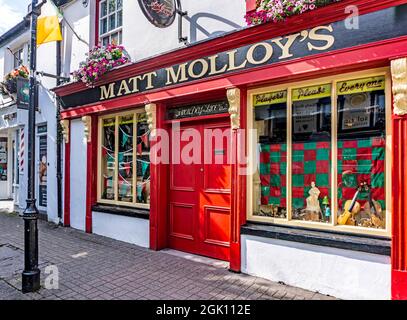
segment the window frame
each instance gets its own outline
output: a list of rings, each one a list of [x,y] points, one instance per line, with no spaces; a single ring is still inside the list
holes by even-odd
[[[97,0],[96,2],[95,19],[95,45],[99,45],[98,44],[102,45],[102,39],[108,37],[110,37],[112,34],[121,32],[122,39],[122,43],[117,43],[117,45],[121,45],[123,42],[123,25],[124,1],[123,1],[121,10],[122,12],[122,24],[121,26],[107,32],[103,34],[99,33],[101,32],[101,20],[102,20],[100,16],[101,12],[101,6],[102,2],[106,2],[108,7],[108,1],[110,0]],[[103,17],[107,19],[107,23],[109,23],[108,18],[109,18],[109,14]],[[118,10],[115,10],[116,22],[117,24],[117,14]],[[110,40],[109,43],[111,43]]]
[[[113,205],[144,209],[150,209],[150,204],[138,203],[136,202],[137,182],[137,158],[138,158],[136,145],[137,143],[137,134],[133,134],[133,160],[136,165],[133,169],[133,191],[132,189],[133,202],[128,202],[116,200],[118,197],[118,168],[119,164],[118,159],[118,148],[115,148],[115,165],[114,182],[115,200],[102,199],[102,155],[101,148],[102,150],[103,120],[115,117],[115,132],[118,131],[119,123],[118,121],[119,117],[133,115],[133,128],[134,132],[137,132],[137,123],[136,118],[138,114],[144,114],[146,113],[144,108],[138,108],[130,111],[126,111],[99,116],[98,121],[97,165],[97,203],[104,204],[109,204]],[[119,134],[115,134],[115,146],[118,146]],[[150,188],[151,186],[151,179],[150,181]]]
[[[13,69],[16,69],[25,64],[25,45],[23,45],[19,47],[12,51],[13,55]],[[21,62],[20,64],[16,65],[16,60],[17,62],[16,55],[19,53],[21,53],[21,57],[20,62]]]
[[[389,67],[385,67],[329,76],[296,82],[288,82],[284,84],[272,86],[265,86],[247,91],[247,104],[248,108],[247,117],[247,135],[246,133],[249,164],[252,168],[255,162],[257,140],[250,136],[250,131],[254,128],[253,109],[253,100],[255,95],[279,91],[287,90],[287,172],[286,176],[287,198],[287,218],[282,218],[266,217],[254,215],[253,209],[254,203],[254,174],[247,175],[247,221],[296,227],[301,227],[356,234],[380,236],[390,237],[392,225],[391,188],[392,178],[391,174],[392,156],[392,149],[391,145],[392,131],[391,127],[392,103],[391,75]],[[386,160],[385,164],[386,224],[386,229],[364,228],[366,227],[339,225],[337,223],[338,206],[337,187],[338,155],[337,151],[338,121],[338,117],[337,92],[336,87],[338,82],[347,81],[376,76],[385,76],[385,97],[386,149],[385,154]],[[331,203],[332,219],[331,223],[316,222],[297,220],[292,219],[292,133],[292,90],[308,86],[325,84],[326,83],[332,84],[331,97],[331,155],[332,159],[331,164]]]

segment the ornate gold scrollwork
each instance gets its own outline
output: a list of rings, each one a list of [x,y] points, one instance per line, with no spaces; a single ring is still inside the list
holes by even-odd
[[[229,111],[231,122],[231,127],[233,130],[241,128],[240,127],[240,89],[236,88],[232,88],[227,90],[227,97],[229,104]]]
[[[157,124],[156,108],[157,108],[156,104],[154,104],[150,103],[150,104],[145,105],[145,109],[147,116],[147,122],[149,127],[150,133],[151,131],[151,136],[153,136],[155,135],[155,131]]]
[[[60,122],[62,129],[62,134],[65,141],[65,143],[69,143],[69,134],[70,136],[69,129],[69,120],[64,119],[66,120],[61,120]]]
[[[83,116],[82,119],[81,119],[84,124],[84,132],[85,138],[87,143],[91,142],[91,117],[89,116]]]
[[[391,70],[393,83],[392,87],[394,99],[394,114],[399,115],[407,115],[407,58],[401,58],[391,61]]]

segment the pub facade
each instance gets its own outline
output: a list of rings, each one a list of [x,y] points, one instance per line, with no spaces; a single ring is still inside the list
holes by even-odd
[[[344,0],[281,21],[230,30],[155,55],[146,53],[145,58],[111,70],[91,87],[77,81],[54,88],[63,109],[61,114],[64,137],[64,225],[125,241],[156,250],[168,248],[228,261],[231,271],[246,273],[346,299],[407,299],[406,184],[405,180],[407,120],[407,1]],[[148,7],[140,6],[155,32],[169,21],[148,15]],[[96,17],[103,16],[103,1],[96,1]],[[349,20],[349,7],[358,9],[358,15]],[[236,9],[236,21],[245,14],[243,5],[242,12]],[[247,11],[253,10],[254,1],[247,1]],[[92,40],[98,41],[99,31]]]

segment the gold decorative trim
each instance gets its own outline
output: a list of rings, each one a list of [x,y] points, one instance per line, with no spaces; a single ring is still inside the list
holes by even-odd
[[[227,90],[227,97],[229,104],[229,111],[231,122],[231,126],[232,130],[239,129],[240,127],[240,89],[236,88],[232,88]]]
[[[69,125],[69,120],[61,120],[60,122],[62,129],[62,134],[65,141],[65,143],[69,143],[69,134],[70,136],[69,130],[70,126]]]
[[[147,117],[147,122],[149,127],[150,133],[151,131],[151,136],[153,136],[155,135],[155,131],[157,124],[156,108],[157,108],[156,104],[151,104],[153,103],[145,105],[145,109]]]
[[[391,61],[391,71],[393,83],[392,85],[394,108],[394,114],[399,115],[407,115],[407,58],[401,58]]]
[[[83,116],[81,119],[84,124],[84,133],[86,141],[87,143],[91,142],[91,117],[89,116]]]

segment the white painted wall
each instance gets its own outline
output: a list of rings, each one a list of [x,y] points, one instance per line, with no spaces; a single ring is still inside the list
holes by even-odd
[[[49,164],[47,171],[47,208],[39,208],[47,212],[48,220],[57,223],[59,222],[57,214],[57,189],[56,166],[56,108],[54,95],[49,89],[55,87],[56,83],[55,79],[46,77],[40,77],[39,98],[39,112],[36,113],[36,124],[47,124],[47,160]],[[13,39],[8,43],[3,45],[0,49],[0,66],[1,78],[13,69],[13,58],[10,52],[5,48],[9,47],[13,51],[23,46],[24,48],[24,64],[27,65],[28,49],[28,44],[30,40],[30,34],[28,30],[26,32]],[[17,110],[17,118],[14,125],[14,130],[18,127],[25,127],[25,167],[23,171],[20,175],[20,183],[18,192],[15,196],[15,202],[19,204],[20,209],[24,209],[26,205],[27,171],[28,155],[27,151],[28,135],[28,111],[24,110]],[[56,42],[42,44],[37,49],[37,70],[52,74],[56,74]],[[53,8],[49,2],[42,7],[42,13],[53,13]],[[38,180],[38,137],[36,137],[36,180]],[[4,112],[10,113],[15,106],[13,107],[7,107]],[[38,200],[38,184],[36,184],[36,196]],[[9,129],[12,126],[8,125]]]
[[[80,62],[84,61],[86,57],[85,55],[89,50],[89,46],[84,42],[91,43],[90,36],[91,38],[91,30],[95,30],[90,26],[91,14],[91,10],[94,5],[92,0],[87,8],[83,8],[82,1],[73,1],[62,8],[64,18],[62,21],[62,26],[63,40],[62,44],[63,48],[63,58],[62,73],[68,78],[70,73],[79,68]],[[84,41],[79,40],[74,34],[73,29],[80,38]]]
[[[207,39],[245,26],[245,0],[222,0],[221,6],[219,0],[207,0],[203,1],[189,0],[182,0],[183,10],[188,12],[188,16],[183,21],[183,36],[187,36],[189,43]],[[137,0],[123,0],[123,44],[130,55],[133,62],[163,53],[171,50],[186,46],[178,41],[178,18],[169,28],[159,28],[150,23],[143,14]],[[79,63],[86,59],[85,53],[95,45],[95,27],[96,19],[95,15],[96,1],[91,0],[86,8],[82,6],[82,1],[78,0],[70,3],[62,8],[65,21],[62,21],[63,29],[63,60],[63,71],[66,77],[79,67]],[[88,46],[76,37],[67,23],[73,28],[80,38],[88,42]]]
[[[288,285],[302,288],[343,299],[391,299],[391,271],[390,258],[385,256],[332,248],[258,237],[247,235],[242,235],[242,272],[274,281],[281,281]]]
[[[188,12],[188,16],[183,21],[183,35],[188,37],[190,43],[210,38],[215,36],[244,26],[245,4],[245,0],[207,0],[203,1],[191,0],[182,0],[183,10]],[[131,56],[133,61],[136,61],[178,48],[185,46],[178,41],[178,18],[169,28],[159,28],[150,23],[143,14],[137,0],[123,0],[124,9],[123,22],[123,44]],[[92,30],[94,25],[92,21]]]
[[[93,212],[92,225],[93,233],[111,238],[144,247],[149,248],[149,220],[130,217],[114,215],[100,212]]]
[[[71,148],[70,161],[70,184],[71,188],[70,193],[70,217],[71,227],[80,230],[85,231],[86,207],[86,184],[87,154],[87,146],[84,134],[84,124],[81,119],[71,120],[71,137],[70,144]]]

